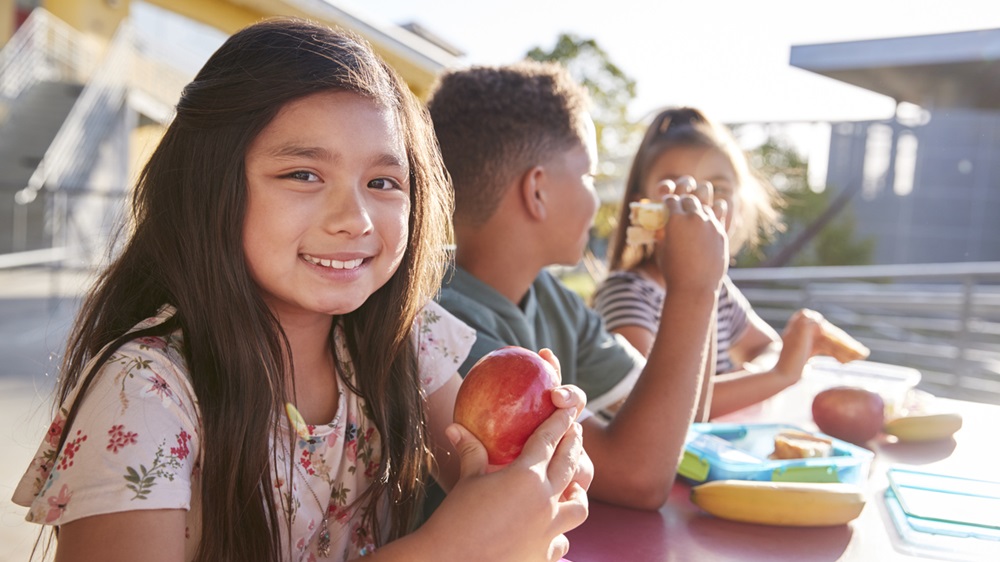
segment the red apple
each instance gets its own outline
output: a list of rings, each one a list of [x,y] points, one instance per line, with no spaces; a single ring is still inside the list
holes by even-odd
[[[497,465],[509,463],[519,455],[526,441],[542,422],[556,410],[551,398],[551,390],[560,383],[555,368],[534,352],[518,346],[508,346],[490,352],[475,363],[463,381],[455,401],[454,420],[466,428],[482,442],[487,451],[490,463]]]
[[[857,444],[863,444],[878,434],[884,423],[884,401],[879,394],[858,387],[840,386],[821,391],[814,398],[812,405],[813,420],[821,431],[833,437]]]

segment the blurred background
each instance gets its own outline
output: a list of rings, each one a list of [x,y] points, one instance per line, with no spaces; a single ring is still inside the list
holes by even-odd
[[[0,496],[0,560],[25,560],[37,531],[22,523],[23,511],[7,501],[49,420],[50,394],[73,313],[94,272],[111,254],[133,180],[170,120],[181,89],[228,34],[266,16],[299,15],[361,33],[423,99],[442,70],[469,65],[508,63],[527,57],[561,62],[591,91],[600,144],[598,190],[602,201],[586,261],[556,272],[585,298],[603,273],[604,255],[629,161],[647,122],[663,106],[692,105],[731,126],[755,165],[785,197],[785,231],[737,256],[730,274],[762,316],[780,330],[791,311],[806,306],[820,311],[872,349],[871,360],[919,369],[922,389],[943,396],[1000,404],[1000,163],[1000,3],[969,0],[947,2],[841,0],[810,5],[807,16],[794,0],[668,2],[579,0],[571,2],[513,0],[492,4],[449,0],[0,0],[0,428]]]

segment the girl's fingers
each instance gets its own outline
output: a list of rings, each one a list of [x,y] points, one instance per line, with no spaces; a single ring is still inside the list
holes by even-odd
[[[694,214],[699,214],[703,213],[700,201],[693,195],[689,194],[680,197],[680,204],[681,208],[685,213]]]
[[[454,423],[445,428],[445,434],[458,451],[460,463],[460,479],[485,473],[488,465],[488,455],[485,448],[479,440],[460,424]]]
[[[519,457],[512,462],[524,464],[529,466],[540,465],[548,466],[555,452],[568,429],[573,425],[576,414],[575,409],[559,408],[547,419],[540,425],[528,439]]]
[[[713,202],[712,207],[714,213],[716,217],[720,224],[726,224],[726,216],[729,210],[728,203],[725,199],[721,199]]]
[[[548,554],[548,560],[552,562],[559,562],[569,552],[569,542],[565,535],[560,534],[551,542]]]
[[[538,353],[542,358],[553,366],[557,372],[559,381],[561,382],[561,368],[560,363],[558,358],[551,350],[547,348],[542,348]]]
[[[705,208],[712,207],[714,199],[714,187],[710,182],[706,181],[698,185],[693,192],[694,196],[697,197]]]
[[[554,405],[558,408],[575,408],[577,416],[582,412],[586,405],[586,397],[582,390],[574,385],[565,385],[553,389],[552,398]]]
[[[676,191],[676,185],[674,181],[669,179],[666,179],[661,181],[657,184],[655,193],[660,196],[673,195]]]
[[[579,423],[573,423],[559,442],[547,467],[547,477],[555,490],[561,494],[577,476],[578,471],[581,466],[580,462],[581,458],[587,457],[582,445],[582,429]]]
[[[667,211],[669,216],[673,214],[681,213],[681,207],[680,198],[676,195],[666,195],[662,200],[663,204]]]
[[[567,532],[577,527],[585,521],[589,512],[589,499],[585,489],[574,481],[570,485],[562,498],[560,499],[559,508],[554,524],[557,531],[563,532]]]
[[[554,532],[565,533],[580,526],[587,518],[589,514],[589,500],[584,489],[575,483],[573,483],[563,499],[560,500],[553,522],[552,528]],[[561,556],[565,556],[564,552]]]
[[[691,176],[682,176],[675,181],[677,186],[675,192],[678,195],[684,195],[694,192],[697,187],[697,181]]]

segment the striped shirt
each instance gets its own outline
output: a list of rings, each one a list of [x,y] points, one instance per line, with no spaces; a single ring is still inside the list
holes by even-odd
[[[658,331],[659,323],[666,291],[656,283],[632,271],[614,271],[597,288],[594,297],[594,307],[600,314],[610,332],[626,326],[636,326],[647,330],[654,334]],[[729,348],[743,333],[748,324],[749,302],[727,276],[723,280],[719,298],[717,324],[717,350],[716,373],[725,373],[735,370],[729,355]]]

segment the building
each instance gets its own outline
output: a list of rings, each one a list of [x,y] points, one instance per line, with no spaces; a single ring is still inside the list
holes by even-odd
[[[1000,210],[1000,28],[931,35],[792,46],[790,60],[791,65],[889,96],[897,102],[897,114],[890,120],[832,123],[826,187],[836,192],[853,191],[851,208],[857,222],[858,236],[875,239],[875,263],[882,264],[1000,261],[1000,221],[995,216]]]
[[[457,65],[462,53],[420,26],[398,26],[347,9],[332,0],[0,0],[0,195],[0,267],[56,261],[86,267],[106,257],[106,242],[120,221],[123,200],[143,163],[170,121],[182,88],[223,38],[254,21],[277,15],[302,17],[352,31],[364,37],[421,98],[426,96],[441,70]],[[133,22],[140,9],[160,20],[178,20],[220,37],[206,53],[184,56],[196,34],[190,33],[181,41],[146,32]],[[195,62],[195,66],[178,64],[185,59]]]

